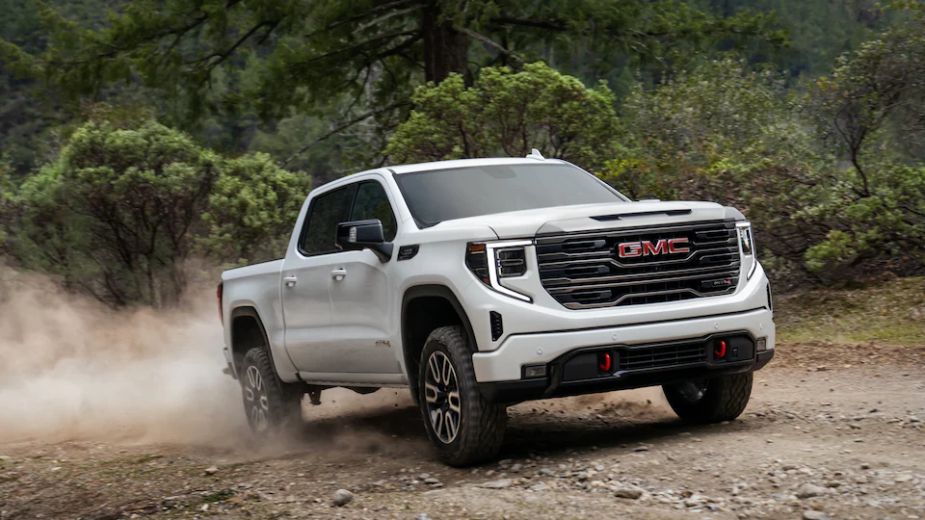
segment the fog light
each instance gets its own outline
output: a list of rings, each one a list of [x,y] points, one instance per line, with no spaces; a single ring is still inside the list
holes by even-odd
[[[762,352],[767,350],[767,338],[762,337],[758,339],[756,343],[756,347],[757,351]]]
[[[524,367],[524,378],[538,378],[546,376],[547,369],[546,365],[533,365]]]

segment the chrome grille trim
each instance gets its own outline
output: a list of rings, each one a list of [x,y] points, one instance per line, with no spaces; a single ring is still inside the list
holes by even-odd
[[[655,303],[732,294],[738,285],[740,261],[735,221],[711,221],[674,225],[567,234],[541,235],[536,238],[536,251],[542,285],[552,297],[569,309],[585,309],[624,305]],[[628,241],[654,241],[687,236],[691,251],[683,257],[661,259],[665,255],[618,259],[615,252],[617,244]]]

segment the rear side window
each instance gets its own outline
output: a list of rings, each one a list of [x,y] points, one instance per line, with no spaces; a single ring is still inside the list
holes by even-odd
[[[299,248],[304,255],[316,255],[338,251],[335,244],[336,227],[338,223],[350,220],[350,210],[357,188],[357,184],[351,184],[316,197],[310,204],[305,227],[300,241]]]
[[[396,233],[396,221],[385,190],[380,183],[373,181],[360,183],[357,191],[352,213],[350,220],[378,219],[382,222],[385,240],[392,241]]]

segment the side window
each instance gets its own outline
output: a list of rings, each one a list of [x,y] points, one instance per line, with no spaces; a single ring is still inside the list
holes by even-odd
[[[385,239],[390,242],[394,239],[397,228],[396,221],[386,193],[382,185],[375,181],[367,181],[359,184],[350,220],[378,219],[382,222]]]
[[[311,201],[300,241],[299,248],[303,254],[312,255],[331,253],[337,251],[335,244],[336,228],[338,223],[350,220],[350,210],[357,187],[355,183],[318,196],[318,197]]]

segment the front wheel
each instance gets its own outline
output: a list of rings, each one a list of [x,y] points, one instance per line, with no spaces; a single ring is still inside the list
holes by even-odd
[[[681,419],[693,423],[715,423],[737,418],[745,409],[750,398],[753,380],[753,372],[743,373],[705,379],[691,380],[663,386],[664,393],[670,406]]]
[[[278,378],[266,350],[262,348],[256,347],[247,351],[243,357],[239,378],[241,384],[244,408],[250,428],[256,435],[266,435],[280,432],[298,426],[301,421],[301,400],[304,394],[297,386],[284,383]]]
[[[435,329],[427,338],[421,357],[418,378],[419,402],[428,436],[437,450],[438,456],[443,462],[452,466],[464,466],[486,461],[496,456],[501,447],[507,416],[505,406],[488,401],[479,392],[475,378],[471,355],[465,336],[459,326],[448,326]]]

